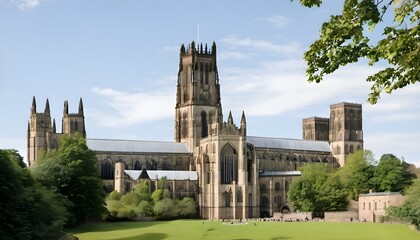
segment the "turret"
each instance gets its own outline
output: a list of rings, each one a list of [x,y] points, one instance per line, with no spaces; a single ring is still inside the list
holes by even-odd
[[[229,111],[228,122],[226,123],[230,124],[233,124],[233,119],[231,111]]]
[[[46,102],[44,113],[50,115],[50,107],[48,98],[47,97]]]
[[[30,121],[28,127],[27,139],[28,143],[27,144],[27,154],[28,164],[31,165],[36,161],[40,152],[47,152],[49,151],[48,147],[49,143],[49,136],[52,132],[52,128],[50,112],[49,100],[47,98],[45,107],[44,112],[37,113],[36,104],[36,100],[33,96],[32,103]]]
[[[31,114],[35,114],[36,112],[36,101],[35,96],[33,96],[32,103]]]
[[[246,120],[244,111],[242,112],[241,123],[241,132],[243,136],[246,136]]]
[[[69,113],[68,105],[68,101],[66,100],[65,99],[63,111],[63,115],[68,115]]]
[[[78,113],[81,117],[82,116],[84,115],[83,104],[82,98],[80,98],[79,102],[79,106]]]

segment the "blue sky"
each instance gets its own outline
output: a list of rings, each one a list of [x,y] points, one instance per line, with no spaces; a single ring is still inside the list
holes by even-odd
[[[367,76],[378,70],[381,66],[370,67],[362,63],[351,65],[329,76],[320,84],[306,83],[305,72],[306,63],[302,60],[303,53],[317,37],[322,23],[341,10],[341,1],[328,1],[320,8],[309,9],[301,7],[297,0],[293,2],[273,0],[263,1],[177,1],[91,0],[87,1],[69,0],[0,0],[0,105],[2,113],[0,119],[0,148],[16,148],[26,157],[26,133],[30,112],[32,96],[36,96],[38,111],[43,111],[47,97],[50,102],[52,116],[57,120],[57,129],[61,130],[61,120],[64,100],[69,100],[69,112],[77,112],[78,98],[83,97],[85,110],[87,134],[91,138],[110,138],[173,141],[175,96],[180,46],[195,41],[210,44],[215,41],[217,45],[217,55],[224,117],[231,110],[235,120],[239,123],[242,110],[246,112],[249,135],[300,139],[302,135],[301,124],[302,118],[314,116],[329,117],[329,105],[345,101],[363,104],[363,121],[365,148],[373,151],[378,159],[383,153],[392,153],[420,167],[420,85],[416,84],[397,91],[391,95],[383,94],[378,104],[370,105],[366,101],[370,86],[365,80]],[[381,37],[372,33],[373,38]]]

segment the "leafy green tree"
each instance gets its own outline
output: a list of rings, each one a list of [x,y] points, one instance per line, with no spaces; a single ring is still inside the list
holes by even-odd
[[[153,216],[153,205],[149,202],[145,200],[142,200],[138,206],[138,208],[136,214],[139,216]]]
[[[175,206],[175,202],[174,200],[169,198],[165,198],[156,202],[153,208],[153,211],[156,217],[160,219],[167,219],[175,217],[175,211],[174,213]]]
[[[350,199],[357,200],[360,193],[366,193],[375,186],[373,184],[370,180],[373,176],[376,162],[374,156],[372,152],[368,150],[358,151],[347,156],[345,165],[341,168],[339,172],[337,173],[339,177],[341,182],[348,193]]]
[[[342,14],[331,16],[328,22],[323,23],[319,39],[315,41],[305,53],[304,58],[308,65],[307,74],[309,82],[320,82],[325,75],[332,73],[341,67],[364,58],[369,60],[369,65],[373,65],[378,62],[387,62],[389,66],[368,77],[367,81],[373,83],[368,101],[375,105],[382,91],[389,93],[395,90],[420,81],[420,47],[419,43],[420,29],[420,2],[416,0],[346,0],[343,7]],[[318,6],[322,5],[322,0],[299,0],[302,5],[308,7]],[[369,34],[375,31],[382,31],[383,38],[379,40],[369,38]],[[382,29],[380,23],[389,24]],[[393,16],[389,11],[393,11]]]
[[[319,212],[330,211],[336,211],[345,210],[348,204],[347,193],[340,184],[337,178],[334,178],[335,169],[333,169],[329,166],[324,164],[308,164],[301,168],[302,175],[294,181],[292,183],[289,190],[288,195],[289,200],[293,202],[293,206],[297,209],[303,211]]]
[[[0,233],[1,239],[57,239],[66,233],[62,230],[67,219],[66,199],[58,195],[38,184],[32,177],[23,162],[23,158],[14,150],[0,150],[0,180],[1,184],[0,191]]]
[[[193,198],[186,197],[176,203],[176,205],[177,215],[181,217],[196,217],[197,215],[197,205]]]
[[[32,171],[36,179],[49,188],[65,196],[72,204],[69,211],[74,214],[74,220],[76,223],[85,221],[89,219],[95,219],[100,218],[105,211],[104,200],[105,194],[102,188],[102,182],[100,178],[98,168],[96,164],[96,156],[94,152],[87,147],[85,139],[77,134],[73,136],[65,135],[60,139],[58,149],[53,153],[49,154],[35,162]]]
[[[374,174],[372,181],[375,185],[375,191],[397,192],[401,192],[407,187],[411,185],[413,180],[416,176],[407,169],[409,165],[392,154],[383,154],[378,164],[375,169]]]
[[[395,217],[400,218],[413,224],[417,226],[420,226],[420,179],[416,179],[411,187],[408,187],[406,200],[402,206],[396,207],[391,207],[387,209],[387,213],[391,216]]]

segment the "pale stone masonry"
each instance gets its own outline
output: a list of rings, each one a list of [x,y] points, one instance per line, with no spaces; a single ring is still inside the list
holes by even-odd
[[[302,125],[303,139],[294,139],[254,136],[247,136],[247,119],[244,111],[237,125],[230,112],[225,122],[223,117],[218,69],[215,42],[209,47],[192,43],[186,47],[182,45],[180,49],[178,79],[176,85],[176,94],[174,128],[174,142],[165,142],[130,140],[100,139],[87,138],[87,146],[96,152],[97,164],[100,171],[106,193],[115,190],[123,193],[131,190],[137,182],[146,179],[152,180],[152,188],[156,187],[156,182],[163,176],[167,178],[165,187],[170,190],[173,198],[193,197],[198,203],[200,216],[206,219],[236,219],[272,216],[274,212],[289,212],[294,210],[287,198],[289,187],[295,177],[300,176],[299,168],[307,163],[328,164],[337,166],[345,164],[345,156],[363,147],[362,114],[362,105],[352,103],[341,103],[330,106],[330,118],[311,117],[303,120]],[[63,134],[73,134],[77,132],[86,137],[83,104],[80,99],[78,112],[70,115],[67,100],[64,105],[61,134],[56,132],[55,120],[51,121],[48,99],[44,113],[37,113],[34,96],[28,128],[28,160],[30,165],[35,163],[40,152],[54,151],[58,145],[58,138]]]
[[[359,221],[376,222],[380,222],[380,217],[385,215],[385,209],[391,206],[399,206],[404,203],[405,199],[400,193],[396,192],[372,192],[368,194],[359,194]]]

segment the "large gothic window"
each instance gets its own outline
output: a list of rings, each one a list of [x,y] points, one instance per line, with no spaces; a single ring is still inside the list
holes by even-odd
[[[231,144],[227,144],[222,148],[220,160],[221,169],[221,183],[224,184],[230,184],[234,181],[238,182],[237,181],[238,161],[237,151],[236,153],[236,151]]]
[[[114,179],[114,172],[113,165],[110,159],[107,158],[107,159],[102,160],[101,165],[101,178],[104,179]]]
[[[139,160],[136,160],[135,164],[134,165],[134,170],[142,170],[142,166]]]
[[[208,136],[208,131],[207,116],[206,112],[203,111],[201,114],[201,122],[202,126],[201,131],[201,137],[203,138]]]

